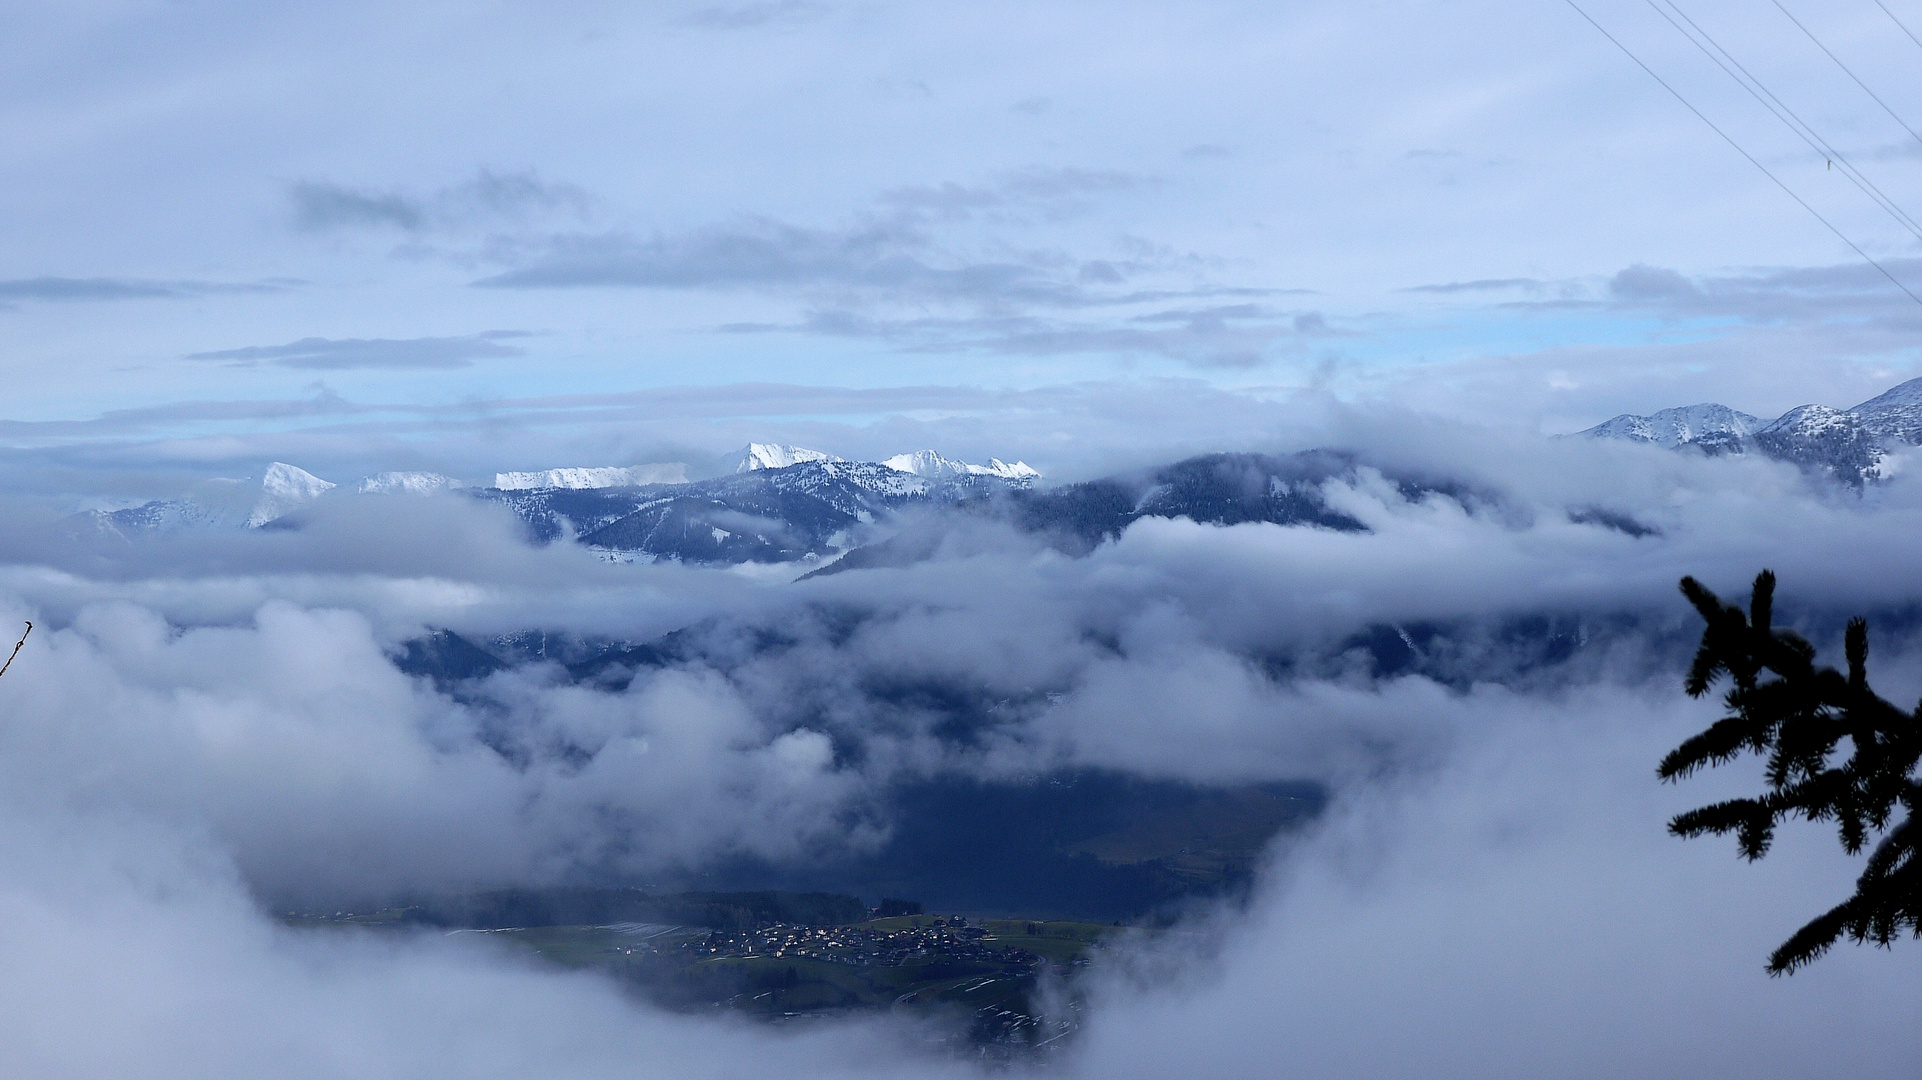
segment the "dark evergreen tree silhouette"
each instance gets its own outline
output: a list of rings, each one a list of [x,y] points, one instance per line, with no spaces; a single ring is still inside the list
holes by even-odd
[[[1843,849],[1853,856],[1875,841],[1853,896],[1803,926],[1768,958],[1771,976],[1791,972],[1820,956],[1840,938],[1887,947],[1905,932],[1922,938],[1922,859],[1918,859],[1916,819],[1922,788],[1915,774],[1922,749],[1922,705],[1907,713],[1873,693],[1866,680],[1867,627],[1860,617],[1849,622],[1845,638],[1847,674],[1815,663],[1816,650],[1799,635],[1771,627],[1775,575],[1765,570],[1755,580],[1748,612],[1725,603],[1693,578],[1683,578],[1680,587],[1708,624],[1684,685],[1691,697],[1701,697],[1725,674],[1733,683],[1723,700],[1731,713],[1665,756],[1657,770],[1663,781],[1676,781],[1703,767],[1725,764],[1748,752],[1766,757],[1766,794],[1718,803],[1677,815],[1668,830],[1679,837],[1735,833],[1741,854],[1751,862],[1768,853],[1777,824],[1792,817],[1835,822]]]

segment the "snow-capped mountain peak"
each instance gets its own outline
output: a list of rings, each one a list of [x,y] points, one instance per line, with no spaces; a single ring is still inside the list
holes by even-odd
[[[266,524],[318,498],[337,486],[295,466],[280,462],[270,464],[263,477],[261,485],[262,495],[244,522],[251,529]]]
[[[1651,443],[1670,449],[1708,439],[1742,439],[1761,429],[1766,422],[1757,417],[1714,403],[1705,403],[1690,406],[1666,409],[1647,415],[1623,414],[1578,434],[1585,436]]]
[[[1875,436],[1894,439],[1904,443],[1922,443],[1922,379],[1912,379],[1854,407],[1851,411],[1861,418],[1866,429]]]
[[[846,459],[817,450],[778,444],[751,443],[736,455],[735,473],[743,473],[767,469],[779,469],[806,462],[840,462]]]
[[[1850,411],[1858,413],[1903,405],[1922,405],[1922,378],[1916,378],[1901,383],[1879,395],[1854,407]]]
[[[356,490],[363,494],[409,494],[420,495],[463,486],[459,481],[438,473],[422,471],[386,471],[363,479]]]
[[[933,478],[949,478],[974,475],[993,476],[1013,480],[1031,480],[1039,477],[1041,473],[1022,462],[1008,463],[992,457],[988,465],[978,465],[947,458],[932,450],[921,450],[892,456],[879,463],[895,471]]]
[[[1666,410],[1645,416],[1625,414],[1577,434],[1583,436],[1651,443],[1669,448],[1688,447],[1713,454],[1757,452],[1832,477],[1858,489],[1891,476],[1892,449],[1904,445],[1922,445],[1922,379],[1912,379],[1848,410],[1817,404],[1800,405],[1768,423],[1720,405],[1706,404]]]
[[[1042,473],[1021,461],[1008,463],[996,458],[990,458],[990,462],[985,468],[987,474],[1018,480],[1031,480],[1040,478]]]
[[[1860,417],[1852,411],[1816,404],[1797,406],[1764,427],[1761,431],[1772,434],[1783,434],[1806,438],[1817,437],[1851,429],[1860,425]]]
[[[504,472],[495,474],[494,487],[501,490],[590,489],[687,482],[686,465],[678,462],[645,464],[627,467],[574,467],[525,472]]]

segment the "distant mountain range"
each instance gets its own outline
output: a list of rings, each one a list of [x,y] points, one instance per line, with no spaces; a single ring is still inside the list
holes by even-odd
[[[182,496],[120,510],[83,512],[71,520],[77,533],[122,537],[190,529],[294,527],[293,514],[321,499],[363,495],[426,495],[452,491],[509,506],[527,523],[531,538],[540,543],[565,538],[622,555],[700,563],[785,562],[829,558],[867,539],[864,529],[913,505],[943,505],[1029,487],[1041,474],[1023,462],[966,463],[926,450],[893,456],[882,462],[853,462],[819,450],[754,442],[735,455],[732,474],[689,482],[685,464],[673,463],[496,473],[492,487],[469,487],[458,480],[432,472],[382,472],[345,489],[287,463],[272,463],[258,479],[220,479],[204,482]]]
[[[1039,472],[1022,462],[967,463],[925,449],[875,462],[851,461],[816,449],[753,442],[732,456],[732,473],[691,482],[679,462],[497,473],[492,486],[471,486],[432,472],[384,472],[341,487],[287,463],[274,463],[256,480],[208,480],[183,496],[119,510],[86,512],[73,518],[75,532],[120,537],[185,529],[299,527],[299,511],[325,498],[450,494],[503,504],[519,515],[535,543],[571,540],[621,559],[669,560],[695,564],[822,563],[819,573],[908,565],[929,558],[963,521],[996,522],[1035,536],[1065,552],[1081,555],[1143,517],[1186,517],[1201,523],[1269,522],[1356,531],[1364,525],[1324,501],[1326,481],[1355,482],[1362,460],[1351,452],[1320,450],[1290,455],[1213,454],[1103,479],[1038,489]],[[1577,434],[1719,455],[1752,453],[1791,462],[1857,489],[1888,477],[1891,453],[1922,442],[1922,379],[1911,380],[1848,410],[1805,404],[1770,422],[1714,403],[1618,417]],[[1446,479],[1382,469],[1410,497],[1434,491],[1466,503],[1494,500]],[[1573,518],[1645,537],[1655,530],[1620,514],[1574,507]]]
[[[1886,477],[1885,461],[1896,447],[1922,444],[1922,380],[1914,378],[1847,410],[1812,404],[1800,406],[1769,422],[1715,403],[1667,409],[1648,415],[1622,414],[1577,435],[1648,443],[1672,449],[1691,449],[1714,454],[1758,453],[1824,473],[1856,489]]]
[[[685,483],[581,489],[559,487],[536,490],[479,489],[473,496],[509,505],[528,525],[532,538],[543,543],[570,537],[585,545],[632,556],[712,564],[812,561],[831,558],[870,539],[870,528],[910,507],[947,505],[1028,487],[1033,477],[967,472],[922,475],[881,464],[812,457],[782,467],[757,464],[732,475]]]
[[[301,509],[323,498],[451,493],[508,506],[526,525],[530,541],[542,543],[570,540],[616,557],[718,565],[822,562],[826,572],[913,564],[932,556],[944,536],[965,521],[1002,523],[1079,556],[1144,517],[1185,517],[1204,523],[1272,522],[1361,532],[1363,523],[1326,505],[1323,483],[1357,480],[1361,461],[1352,452],[1314,451],[1291,455],[1211,454],[1152,469],[1042,490],[1033,487],[1040,474],[1024,463],[969,464],[927,450],[875,462],[856,462],[800,448],[755,443],[738,455],[737,472],[710,479],[671,483],[634,481],[654,467],[568,469],[498,475],[495,487],[464,487],[443,475],[415,472],[383,473],[344,489],[282,462],[269,467],[261,481],[215,481],[181,499],[163,500],[124,510],[87,512],[74,519],[86,531],[121,536],[190,528],[298,528]],[[1471,498],[1449,483],[1398,474],[1389,477],[1411,494],[1440,490]]]
[[[136,507],[111,511],[84,511],[70,519],[76,532],[123,536],[197,528],[261,528],[335,490],[337,485],[291,465],[275,461],[258,480],[217,478],[200,483],[180,498],[152,501]],[[362,482],[361,491],[431,490],[424,478],[433,474],[385,473]]]

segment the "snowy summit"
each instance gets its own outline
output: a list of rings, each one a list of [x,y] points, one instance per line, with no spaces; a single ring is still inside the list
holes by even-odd
[[[1705,403],[1691,406],[1665,409],[1646,416],[1627,414],[1621,415],[1580,433],[1592,437],[1652,443],[1669,449],[1718,437],[1740,439],[1749,436],[1762,428],[1766,421],[1719,404]]]
[[[898,454],[879,463],[895,471],[933,478],[949,478],[974,475],[993,476],[1013,480],[1032,480],[1039,477],[1041,473],[1022,462],[1007,463],[992,457],[988,465],[978,465],[947,458],[932,450],[921,450],[910,453]]]
[[[422,471],[387,471],[362,479],[358,491],[364,494],[403,494],[420,495],[462,486],[459,481],[438,473]]]
[[[261,497],[244,523],[249,527],[255,528],[277,519],[299,507],[312,501],[337,486],[297,467],[282,462],[273,462],[263,476]]]
[[[736,463],[734,471],[740,473],[771,469],[780,469],[807,462],[840,462],[846,459],[817,450],[785,445],[757,443],[752,443],[734,456]]]
[[[676,462],[637,465],[629,467],[575,467],[526,472],[504,472],[495,474],[494,487],[501,490],[592,489],[686,482],[686,465]]]
[[[1770,422],[1713,403],[1668,409],[1646,416],[1623,414],[1578,434],[1583,436],[1651,443],[1668,448],[1695,447],[1714,453],[1744,453],[1754,450],[1771,457],[1828,472],[1854,488],[1888,476],[1891,451],[1904,445],[1922,445],[1922,379],[1911,379],[1847,410],[1816,404],[1798,406]]]

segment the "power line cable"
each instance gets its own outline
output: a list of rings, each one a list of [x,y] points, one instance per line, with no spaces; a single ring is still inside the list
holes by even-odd
[[[1798,19],[1778,0],[1771,0],[1774,4],[1852,79],[1894,119],[1915,138],[1918,143],[1922,143],[1922,136],[1904,120],[1825,45]]]
[[[1843,175],[1911,234],[1922,240],[1922,226],[1807,123],[1671,0],[1666,0],[1668,6],[1703,39],[1699,41],[1679,24],[1653,0],[1647,0],[1650,6],[1744,89],[1814,150],[1832,162],[1841,162]]]
[[[1841,163],[1845,175],[1905,228],[1922,239],[1916,220],[1903,209],[1860,170],[1742,64],[1672,0],[1666,0],[1668,6],[1730,63],[1745,76],[1747,81],[1739,77],[1691,36],[1690,40],[1759,101],[1828,160]],[[1654,8],[1660,15],[1669,18],[1658,6]],[[1770,105],[1771,100],[1780,111]],[[1676,25],[1671,17],[1670,24]]]
[[[1564,0],[1583,18],[1726,142],[1880,273],[1918,305],[1922,307],[1922,298],[1904,284],[1798,195],[1765,166],[1691,103],[1672,86],[1608,31],[1573,0]]]
[[[1916,34],[1907,27],[1881,0],[1873,0],[1905,34],[1920,47],[1922,47],[1922,38],[1918,38]]]
[[[32,621],[27,621],[25,631],[12,652],[7,658],[4,664],[0,664],[0,676],[4,674],[18,654],[31,632],[33,625]]]

